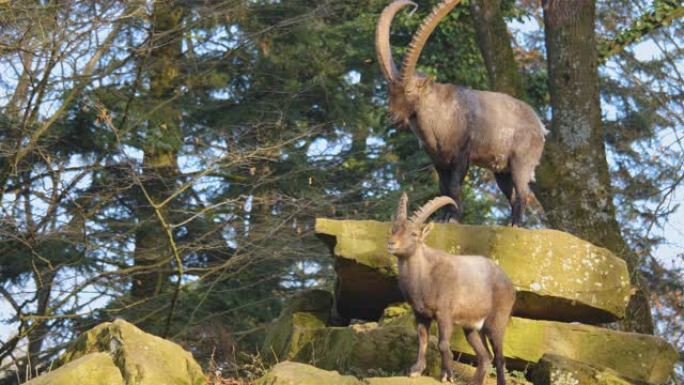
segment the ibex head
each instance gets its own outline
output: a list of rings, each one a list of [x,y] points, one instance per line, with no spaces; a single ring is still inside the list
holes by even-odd
[[[388,242],[388,252],[400,258],[404,258],[409,257],[414,254],[419,245],[423,244],[433,227],[433,223],[429,223],[425,224],[426,220],[436,211],[443,206],[450,204],[456,206],[456,202],[449,197],[445,196],[438,197],[428,202],[419,209],[414,212],[411,218],[407,218],[408,197],[405,191],[400,198],[396,213],[392,223],[391,233]]]
[[[413,9],[412,14],[418,5],[408,0],[395,0],[384,9],[379,19],[376,30],[376,51],[381,70],[389,83],[389,109],[390,115],[395,122],[408,127],[410,119],[414,113],[414,104],[418,98],[433,82],[432,78],[420,73],[416,73],[415,69],[422,50],[428,38],[444,16],[460,2],[460,0],[445,0],[435,7],[431,13],[423,21],[417,32],[413,37],[403,62],[401,74],[393,61],[389,36],[391,24],[394,17],[400,10],[410,5]]]

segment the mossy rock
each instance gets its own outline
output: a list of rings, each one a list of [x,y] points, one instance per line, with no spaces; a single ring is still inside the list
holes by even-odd
[[[268,329],[262,348],[262,355],[269,364],[289,359],[290,352],[298,351],[299,335],[306,334],[310,330],[325,327],[329,319],[333,299],[331,293],[323,290],[309,290],[301,293],[292,298],[284,308],[279,317]]]
[[[415,360],[417,335],[414,329],[403,326],[378,328],[377,323],[358,324],[345,327],[328,327],[311,313],[300,312],[281,316],[272,326],[262,350],[265,361],[270,363],[288,360],[312,364],[321,369],[339,370],[343,373],[364,376],[379,374],[388,375],[403,375]],[[439,375],[438,353],[432,343],[428,355],[430,374]]]
[[[490,257],[504,269],[515,285],[518,292],[514,314],[535,319],[597,323],[614,321],[624,316],[631,289],[626,263],[606,249],[598,247],[569,234],[554,230],[533,230],[510,227],[437,224],[426,241],[430,246],[456,254],[472,254]],[[317,218],[316,232],[331,248],[334,255],[337,280],[336,299],[338,310],[344,317],[377,320],[383,310],[388,304],[403,300],[396,281],[397,271],[396,258],[387,253],[386,246],[390,223],[373,221],[337,220]]]
[[[269,333],[270,338],[263,347],[262,353],[268,362],[281,362],[285,360],[295,361],[314,365],[320,369],[337,370],[344,374],[352,374],[360,377],[395,376],[407,381],[406,372],[415,361],[417,352],[417,334],[414,326],[408,326],[400,322],[395,326],[380,326],[375,322],[351,325],[344,327],[328,327],[312,313],[299,312],[290,314],[284,314],[273,324]],[[440,361],[436,339],[431,337],[427,357],[427,369],[425,374],[437,378],[440,373]],[[473,376],[474,368],[468,365],[454,363],[455,371],[464,379],[464,383]],[[492,377],[489,383],[494,384],[496,377]],[[510,384],[525,383],[524,381],[514,381]]]
[[[81,356],[81,357],[25,383],[27,385],[125,385],[124,380],[118,368],[114,363],[111,357],[105,353],[92,353]]]
[[[630,385],[631,383],[619,377],[618,374],[609,369],[596,367],[589,364],[576,361],[560,356],[546,354],[535,367],[532,373],[532,379],[535,385]]]
[[[200,366],[193,358],[191,354],[172,342],[144,332],[133,325],[123,320],[103,323],[86,332],[73,342],[56,363],[65,367],[81,358],[98,352],[107,353],[124,378],[126,385],[204,385],[206,380]]]
[[[617,375],[631,382],[655,384],[665,383],[669,377],[678,358],[678,354],[674,348],[663,339],[649,335],[623,332],[582,324],[532,320],[513,317],[507,327],[504,343],[504,353],[508,368],[523,369],[540,362],[545,355],[552,354],[583,363],[613,370]],[[408,328],[414,328],[415,323],[411,312],[407,310],[400,316],[401,307],[396,307],[390,312],[394,315],[383,317],[382,327],[395,327],[402,325]],[[455,328],[451,341],[451,348],[457,353],[474,355],[460,328]],[[434,324],[431,333],[436,333]]]

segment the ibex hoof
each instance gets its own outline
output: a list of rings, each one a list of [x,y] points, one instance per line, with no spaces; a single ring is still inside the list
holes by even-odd
[[[421,376],[421,372],[417,371],[412,371],[414,372],[410,372],[409,375],[410,378],[413,378]]]
[[[444,383],[453,383],[453,377],[447,374],[442,374],[441,378],[441,382]]]

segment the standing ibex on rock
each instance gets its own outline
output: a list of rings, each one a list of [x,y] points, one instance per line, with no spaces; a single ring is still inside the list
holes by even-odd
[[[467,173],[470,162],[493,171],[498,185],[507,197],[512,209],[512,225],[520,227],[530,191],[528,184],[534,177],[534,171],[542,154],[546,130],[537,115],[529,105],[506,94],[473,90],[449,84],[441,84],[415,70],[421,51],[428,38],[440,21],[460,0],[443,0],[423,22],[411,42],[400,74],[393,60],[389,39],[390,27],[395,14],[406,6],[418,6],[409,0],[395,0],[383,10],[376,28],[376,50],[381,69],[389,84],[389,114],[398,125],[410,127],[417,136],[433,162],[439,175],[440,193],[454,199],[460,207],[450,209],[447,219],[459,219],[461,214],[460,197],[461,185]]]
[[[454,323],[462,326],[467,340],[477,355],[478,365],[473,382],[481,385],[491,361],[490,353],[485,344],[488,338],[493,348],[497,374],[497,385],[505,385],[505,364],[502,350],[504,334],[515,300],[515,290],[510,280],[502,269],[490,259],[480,256],[453,255],[426,245],[425,240],[433,224],[423,225],[429,216],[443,206],[457,204],[449,197],[438,197],[429,202],[407,219],[407,197],[404,192],[399,202],[388,244],[388,251],[397,257],[399,269],[399,287],[413,309],[418,329],[419,344],[417,361],[410,370],[410,376],[419,376],[426,367],[426,354],[431,320],[437,319],[439,334],[439,348],[442,360],[441,381],[451,381],[453,377],[452,361],[453,355],[449,343]]]

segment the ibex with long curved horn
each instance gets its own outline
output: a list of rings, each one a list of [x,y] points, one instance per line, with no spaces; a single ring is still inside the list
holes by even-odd
[[[419,376],[426,367],[426,354],[431,320],[437,319],[439,334],[439,348],[442,360],[441,381],[451,381],[453,377],[452,361],[453,355],[449,343],[454,323],[462,326],[468,341],[477,355],[478,365],[473,381],[481,385],[491,361],[489,350],[485,347],[487,338],[493,347],[497,374],[497,385],[505,385],[505,364],[502,350],[504,334],[515,300],[515,290],[510,280],[502,269],[490,259],[480,256],[453,255],[426,245],[425,240],[432,227],[432,223],[424,225],[426,219],[440,207],[457,204],[449,197],[438,197],[429,202],[407,219],[407,197],[404,192],[399,202],[388,244],[388,251],[397,257],[399,269],[399,287],[413,309],[417,325],[419,346],[417,360],[410,370],[410,376]]]
[[[460,189],[471,162],[494,172],[497,183],[508,199],[512,209],[511,225],[520,226],[529,194],[529,182],[534,179],[534,171],[542,154],[546,130],[537,115],[529,105],[506,94],[473,90],[449,84],[441,84],[415,70],[421,51],[431,33],[446,14],[458,4],[460,0],[445,0],[433,9],[432,13],[424,20],[411,42],[400,74],[393,60],[389,39],[391,22],[398,11],[409,5],[417,7],[416,3],[406,0],[396,0],[384,9],[377,24],[376,35],[376,50],[381,69],[389,84],[389,114],[398,125],[410,127],[417,136],[434,163],[439,176],[440,193],[451,197],[459,204],[459,208],[451,208],[446,219],[459,219],[461,215]]]

